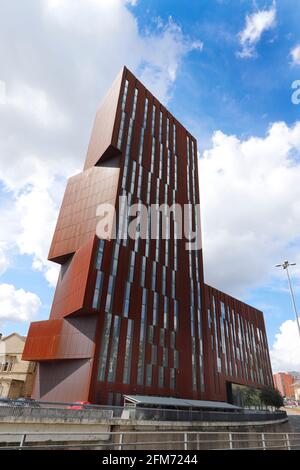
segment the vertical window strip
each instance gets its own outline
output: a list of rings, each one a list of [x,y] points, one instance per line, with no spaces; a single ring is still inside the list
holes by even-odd
[[[163,163],[163,145],[161,142],[160,146],[160,150],[159,163],[159,178],[161,181],[162,177]]]
[[[169,308],[168,297],[165,296],[164,299],[164,328],[167,329],[168,329],[169,319]]]
[[[128,282],[126,284],[124,301],[123,312],[124,317],[127,318],[129,314],[130,297],[131,289],[131,284],[132,283]]]
[[[157,365],[157,345],[152,345],[151,352],[151,361],[152,365]]]
[[[151,158],[150,169],[150,173],[154,174],[154,170],[155,154],[155,148],[156,144],[155,137],[152,138],[152,143]]]
[[[135,260],[136,254],[133,250],[131,253],[130,261],[129,272],[129,282],[133,282],[134,278],[135,264]]]
[[[162,111],[160,111],[159,122],[159,141],[162,142]]]
[[[109,281],[107,295],[106,300],[105,311],[107,312],[111,312],[112,307],[113,303],[113,298],[115,283],[115,277],[111,275],[109,277]]]
[[[163,388],[164,386],[164,368],[163,366],[159,366],[158,371],[159,372],[158,377],[158,386],[159,388]]]
[[[171,153],[170,149],[168,149],[167,154],[167,185],[170,186],[170,165],[171,157]]]
[[[156,288],[156,279],[157,269],[157,265],[155,261],[153,261],[152,264],[152,283],[151,287],[154,292]]]
[[[146,369],[146,386],[150,387],[152,384],[152,364],[147,364]]]
[[[156,292],[154,292],[153,297],[153,319],[152,321],[154,326],[157,326],[158,316],[158,304],[159,300],[158,293]]]
[[[126,110],[125,109],[127,97],[128,91],[129,82],[126,78],[125,84],[122,100],[122,111]]]
[[[112,342],[112,346],[111,355],[109,363],[108,378],[108,382],[115,382],[116,376],[116,370],[118,351],[119,344],[120,328],[121,320],[119,316],[115,316],[114,319],[113,331]]]
[[[146,333],[147,311],[147,290],[143,288],[142,301],[141,317],[140,328],[140,336],[139,347],[138,362],[138,366],[137,383],[142,386],[144,382],[144,371],[145,349]]]
[[[101,239],[99,241],[97,257],[96,258],[96,266],[95,264],[96,269],[100,270],[101,268],[103,256],[104,248],[104,241],[105,240]]]
[[[145,283],[146,269],[146,257],[144,256],[142,256],[142,260],[141,273],[141,283],[140,281],[141,287],[145,287]]]
[[[173,124],[173,152],[175,156],[176,153],[176,126],[177,125]]]
[[[147,192],[146,201],[148,205],[150,204],[151,190],[151,173],[152,172],[148,173],[147,190]]]
[[[98,271],[97,275],[95,288],[92,306],[93,309],[98,309],[99,307],[101,294],[102,292],[103,281],[104,277],[104,273],[100,271]]]
[[[125,83],[123,95],[122,99],[122,103],[121,108],[122,110],[120,127],[118,136],[118,140],[117,145],[119,149],[121,149],[123,138],[125,122],[126,112],[125,114],[125,109],[128,91],[128,87],[129,83],[127,79],[125,82]]]
[[[169,147],[169,138],[170,122],[169,117],[167,117],[166,124],[166,145],[168,149]]]
[[[143,176],[143,167],[141,166],[139,166],[139,174],[138,181],[137,194],[137,198],[140,199],[141,197],[142,182]]]
[[[176,369],[172,368],[170,370],[170,387],[173,391],[174,390],[176,386],[175,375],[175,370]]]
[[[100,355],[99,360],[98,379],[99,381],[103,381],[105,380],[105,376],[107,360],[109,341],[111,325],[112,315],[108,313],[105,315],[104,328],[102,338]]]
[[[130,382],[131,365],[132,353],[133,330],[134,325],[134,321],[128,318],[127,331],[126,343],[125,352],[124,368],[123,375],[123,383],[125,384],[129,384]]]
[[[135,160],[133,160],[132,165],[131,181],[130,188],[130,192],[133,196],[134,192],[135,185],[136,173],[136,169],[137,165]]]
[[[178,320],[179,322],[178,315],[178,301],[176,300],[174,300],[174,331],[178,331],[178,327],[179,325]]]
[[[139,152],[139,156],[138,161],[140,165],[142,161],[142,160],[144,145],[144,141],[145,131],[147,124],[148,105],[148,98],[146,98],[145,103],[144,114],[143,123],[141,131],[140,141]]]
[[[155,134],[155,123],[156,111],[156,107],[157,106],[153,105],[152,112],[152,124],[151,131],[153,137]]]
[[[129,128],[128,132],[126,148],[125,152],[124,169],[123,171],[122,186],[123,189],[126,189],[127,176],[128,172],[129,159],[131,147],[132,139],[133,124],[135,119],[136,108],[137,104],[138,91],[139,90],[135,89],[134,100],[132,112],[131,117],[129,123]]]
[[[172,298],[175,299],[176,297],[176,274],[175,270],[172,270],[172,275],[171,273],[172,278],[171,293]]]

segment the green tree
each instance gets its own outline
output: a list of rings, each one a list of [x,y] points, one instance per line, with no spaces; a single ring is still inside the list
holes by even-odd
[[[262,389],[260,393],[260,398],[262,403],[263,403],[267,406],[272,406],[276,408],[277,409],[283,406],[283,398],[279,391],[276,389],[272,387],[267,387],[263,389]]]

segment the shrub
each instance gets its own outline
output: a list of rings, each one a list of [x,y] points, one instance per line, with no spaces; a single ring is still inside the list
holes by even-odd
[[[283,406],[283,398],[279,391],[276,389],[272,387],[267,387],[263,389],[262,389],[260,393],[260,398],[262,403],[267,406],[272,406],[276,408],[277,409]]]

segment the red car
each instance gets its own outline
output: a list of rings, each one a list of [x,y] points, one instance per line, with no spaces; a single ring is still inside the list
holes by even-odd
[[[88,406],[86,405],[91,405],[91,403],[87,401],[77,401],[79,402],[75,402],[73,405],[69,405],[67,408],[67,409],[78,410],[83,410],[87,408]]]

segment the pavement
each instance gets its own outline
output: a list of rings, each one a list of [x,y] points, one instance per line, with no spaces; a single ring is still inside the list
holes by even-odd
[[[291,432],[299,432],[300,434],[300,408],[284,408],[284,409],[287,413],[289,421],[290,429],[291,427]]]

